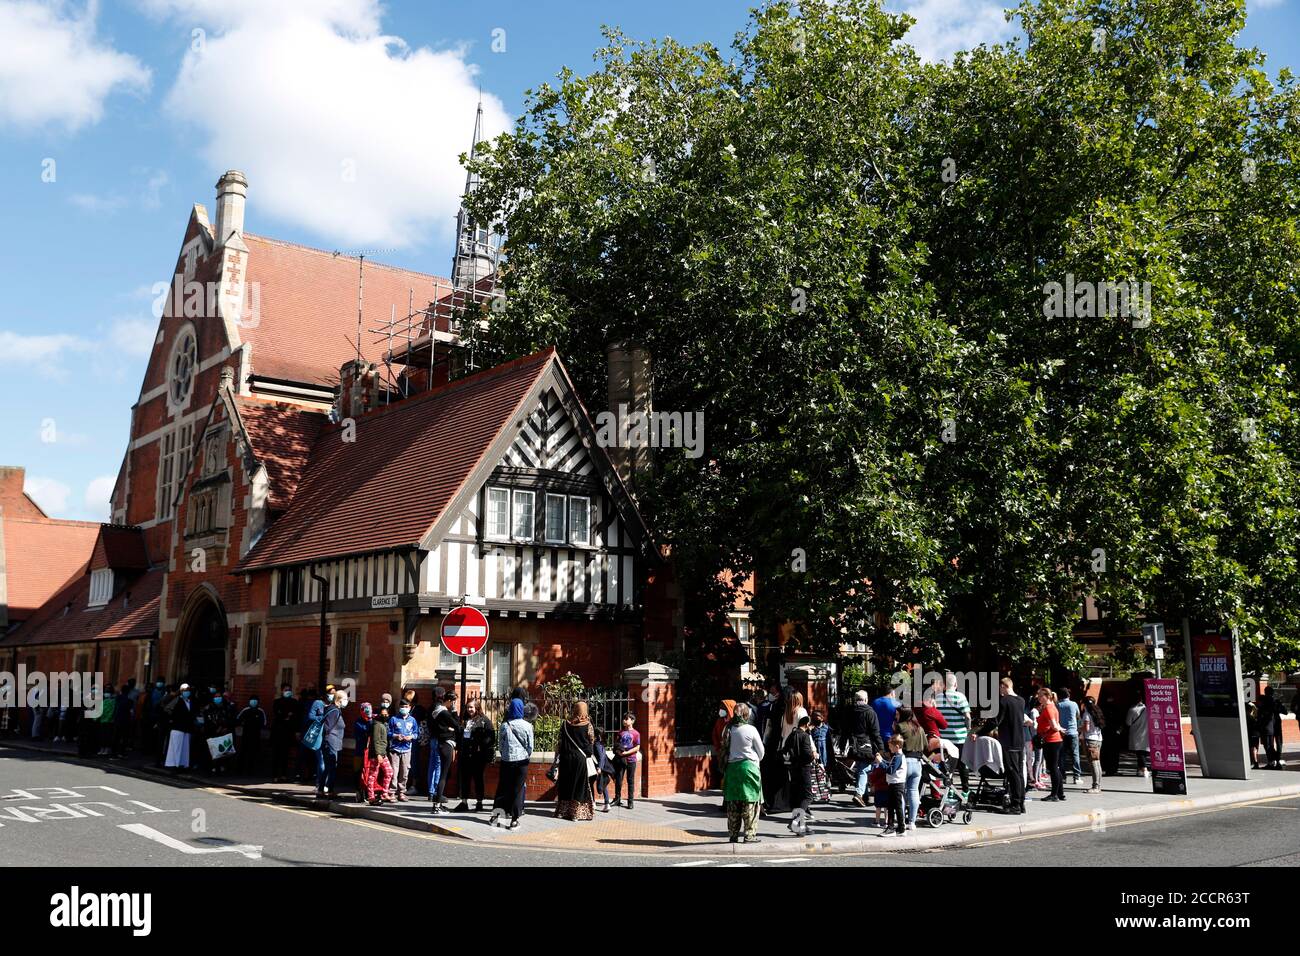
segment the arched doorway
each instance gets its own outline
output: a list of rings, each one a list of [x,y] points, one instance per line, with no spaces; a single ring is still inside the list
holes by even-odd
[[[173,679],[177,681],[186,681],[198,688],[206,689],[207,685],[222,687],[226,684],[229,653],[229,631],[223,607],[214,592],[205,586],[191,594],[182,613],[177,632],[177,650]]]

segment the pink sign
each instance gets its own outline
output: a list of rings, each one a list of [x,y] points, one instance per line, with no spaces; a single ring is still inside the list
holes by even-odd
[[[1148,679],[1144,681],[1148,734],[1148,743],[1152,770],[1153,788],[1156,792],[1186,793],[1186,784],[1180,702],[1177,679]]]

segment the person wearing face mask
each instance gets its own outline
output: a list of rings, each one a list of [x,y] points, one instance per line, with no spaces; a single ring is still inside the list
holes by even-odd
[[[272,704],[270,739],[272,756],[271,761],[272,780],[276,783],[286,782],[290,779],[289,770],[289,755],[293,747],[295,734],[300,722],[300,707],[294,696],[291,685],[286,683],[281,688],[280,695]]]
[[[255,695],[249,699],[247,706],[237,713],[235,723],[241,734],[238,745],[238,763],[240,775],[248,776],[256,774],[259,770],[263,729],[267,727],[268,719],[266,713],[260,706],[260,699]]]
[[[209,758],[208,771],[214,775],[226,772],[235,754],[232,752],[219,757],[212,754],[210,741],[214,741],[233,733],[234,728],[229,716],[229,711],[224,698],[220,692],[216,690],[201,711],[203,736]]]
[[[316,783],[316,797],[321,798],[326,797],[333,799],[337,797],[337,770],[339,757],[342,750],[345,730],[343,711],[347,706],[348,698],[345,691],[336,691],[332,699],[327,697],[327,703],[322,720],[322,739],[321,743],[322,767]]]
[[[418,734],[418,727],[414,718],[411,714],[411,706],[403,700],[396,715],[389,718],[387,743],[388,757],[392,769],[391,790],[398,802],[407,801],[407,787],[411,764],[412,748]]]
[[[183,683],[180,687],[178,696],[172,700],[167,710],[169,730],[169,740],[164,766],[178,772],[190,766],[191,739],[195,728],[195,708],[191,696],[192,692],[189,684]]]

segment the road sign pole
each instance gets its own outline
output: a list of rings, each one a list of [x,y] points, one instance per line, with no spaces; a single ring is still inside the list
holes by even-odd
[[[460,680],[460,706],[459,715],[461,720],[464,721],[467,711],[467,656],[461,655]]]

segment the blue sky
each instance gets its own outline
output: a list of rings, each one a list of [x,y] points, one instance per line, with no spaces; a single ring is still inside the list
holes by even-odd
[[[328,249],[374,252],[373,258],[443,275],[448,271],[452,220],[463,177],[456,158],[468,145],[480,85],[490,133],[501,129],[523,106],[524,92],[567,66],[585,72],[607,22],[635,37],[665,36],[726,46],[747,20],[746,0],[495,0],[491,4],[465,0],[125,0],[104,4],[55,0],[0,0],[0,290],[0,463],[27,467],[29,492],[54,516],[103,520],[155,326],[152,286],[169,275],[192,202],[213,208],[214,184],[222,170],[241,167],[250,177],[247,230]],[[1007,34],[1000,4],[966,0],[890,0],[918,18],[910,40],[930,58]],[[1267,52],[1271,69],[1300,65],[1300,0],[1253,1],[1244,40]]]

